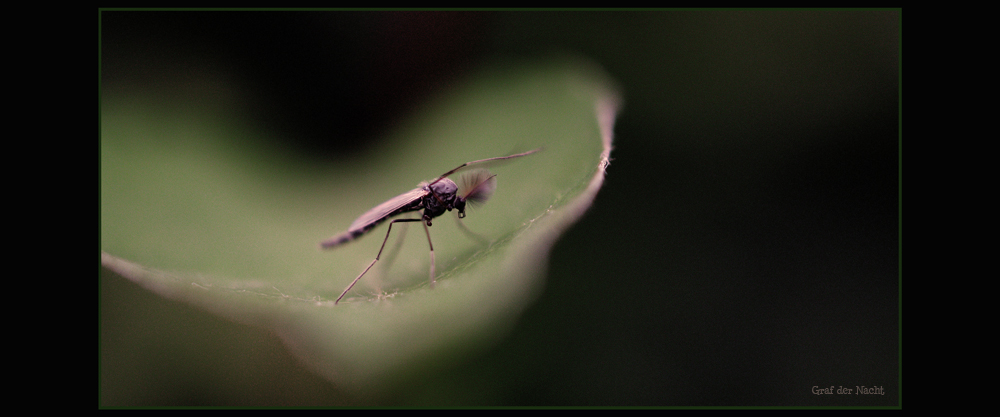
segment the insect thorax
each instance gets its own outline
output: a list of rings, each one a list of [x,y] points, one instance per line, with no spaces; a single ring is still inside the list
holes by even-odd
[[[430,186],[424,186],[425,190],[432,191],[424,197],[424,216],[432,218],[439,216],[445,212],[454,208],[458,187],[452,180],[445,178]]]

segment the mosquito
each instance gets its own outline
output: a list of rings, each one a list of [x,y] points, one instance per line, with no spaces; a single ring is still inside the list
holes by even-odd
[[[335,301],[336,305],[380,258],[392,229],[392,224],[408,222],[421,222],[424,227],[430,249],[430,284],[433,289],[435,282],[435,263],[434,250],[429,231],[433,219],[442,215],[447,211],[458,210],[458,218],[464,218],[467,203],[483,203],[491,196],[496,187],[496,175],[484,169],[476,170],[462,177],[463,188],[460,194],[458,184],[447,177],[465,168],[483,163],[507,160],[533,154],[542,149],[537,149],[526,152],[507,156],[489,158],[464,163],[429,182],[421,182],[417,188],[390,199],[364,213],[351,224],[347,231],[320,242],[321,248],[328,249],[345,244],[362,236],[389,218],[405,213],[423,210],[421,218],[403,218],[390,221],[386,236],[376,257],[344,291]]]

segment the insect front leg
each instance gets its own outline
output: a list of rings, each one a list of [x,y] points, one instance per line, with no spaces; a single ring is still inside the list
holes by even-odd
[[[463,216],[459,213],[455,216],[455,220],[460,229],[466,236],[483,244],[490,243],[490,239],[471,230],[466,226],[462,220]]]
[[[398,222],[408,222],[423,221],[423,219],[398,219],[390,221],[386,236],[376,257],[363,271],[342,293],[335,302],[335,306],[351,289],[371,268],[379,259],[384,249],[384,248],[392,229],[392,225]],[[433,270],[433,248],[432,250],[432,272]],[[429,242],[430,241],[429,230],[427,233]],[[425,229],[426,231],[426,224]]]

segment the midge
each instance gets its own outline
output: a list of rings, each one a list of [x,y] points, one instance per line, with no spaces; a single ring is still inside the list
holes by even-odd
[[[433,181],[420,183],[417,188],[397,196],[369,210],[356,219],[345,232],[321,242],[321,248],[333,248],[351,241],[367,233],[379,224],[393,216],[414,211],[423,210],[422,218],[410,218],[396,219],[391,221],[381,247],[375,258],[343,292],[334,303],[337,304],[379,259],[387,241],[393,224],[399,222],[422,222],[427,236],[430,249],[430,283],[433,288],[435,281],[435,265],[434,250],[428,229],[432,224],[432,219],[456,208],[460,219],[465,217],[466,202],[481,203],[486,201],[492,194],[496,187],[495,175],[484,169],[478,170],[463,176],[462,181],[463,185],[461,194],[456,183],[447,177],[466,167],[484,163],[512,159],[532,154],[542,149],[535,149],[528,152],[467,162],[445,173]]]

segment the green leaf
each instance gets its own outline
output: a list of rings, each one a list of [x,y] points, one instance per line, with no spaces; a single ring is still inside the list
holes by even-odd
[[[105,92],[102,97],[101,178],[101,265],[161,296],[189,303],[233,320],[273,330],[307,366],[343,387],[362,391],[394,384],[450,362],[501,338],[543,287],[548,255],[557,238],[584,214],[601,186],[611,147],[611,129],[618,102],[612,83],[588,63],[570,60],[482,72],[430,104],[381,148],[356,159],[321,163],[278,150],[231,111],[236,95],[210,99],[179,97],[172,102],[159,93]],[[345,230],[358,215],[382,202],[467,161],[521,152],[543,146],[545,150],[490,168],[497,177],[497,190],[487,204],[469,209],[464,225],[488,239],[485,243],[462,234],[451,212],[435,220],[430,230],[436,254],[437,286],[428,287],[428,249],[423,227],[414,222],[405,234],[397,223],[386,246],[387,253],[336,307],[332,301],[375,258],[386,232],[385,223],[355,242],[324,252],[318,242]]]

